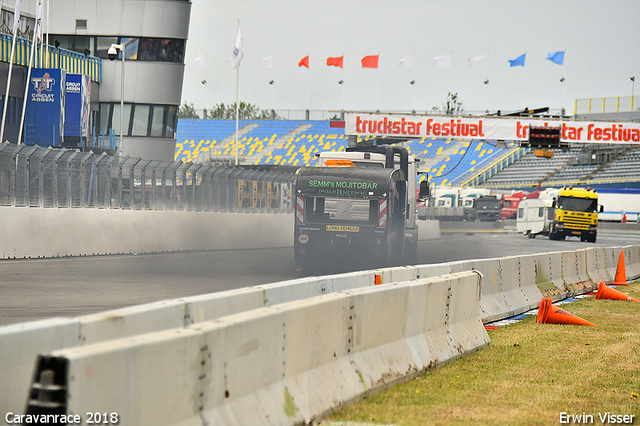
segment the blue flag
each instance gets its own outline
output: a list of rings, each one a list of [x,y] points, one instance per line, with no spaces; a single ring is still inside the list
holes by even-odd
[[[509,60],[510,66],[511,67],[520,66],[524,67],[525,65],[525,61],[526,53],[513,60]]]
[[[563,65],[564,58],[565,52],[563,51],[556,51],[558,52],[553,52],[548,54],[547,59],[559,65]]]

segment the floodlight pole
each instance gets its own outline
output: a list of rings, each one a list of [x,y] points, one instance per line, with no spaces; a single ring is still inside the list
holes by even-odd
[[[121,72],[121,85],[120,108],[120,144],[119,149],[122,149],[123,143],[124,107],[124,86],[125,64],[125,46],[122,44],[113,44],[110,46],[114,48],[120,52],[122,57]]]

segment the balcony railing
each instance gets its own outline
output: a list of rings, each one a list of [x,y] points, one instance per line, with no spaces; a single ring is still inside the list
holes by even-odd
[[[48,65],[49,68],[65,69],[68,73],[89,75],[92,81],[100,83],[102,79],[102,64],[101,59],[94,57],[85,55],[65,49],[44,45],[43,51],[41,56],[41,44],[37,42],[37,49],[34,53],[33,64],[33,68],[42,68]],[[13,64],[28,67],[31,51],[31,41],[17,37],[16,42],[16,46]],[[5,34],[0,34],[0,61],[9,62],[11,57],[11,52],[13,36]]]

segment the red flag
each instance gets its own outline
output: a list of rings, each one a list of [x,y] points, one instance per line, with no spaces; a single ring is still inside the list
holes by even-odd
[[[307,56],[300,60],[300,62],[298,64],[299,67],[304,66],[308,68],[309,68],[309,56]]]
[[[343,68],[343,56],[339,57],[332,57],[328,58],[326,63],[327,63],[328,66],[334,66],[338,67]]]
[[[371,56],[366,56],[361,60],[363,69],[364,68],[378,68],[378,63],[379,55],[373,55]]]

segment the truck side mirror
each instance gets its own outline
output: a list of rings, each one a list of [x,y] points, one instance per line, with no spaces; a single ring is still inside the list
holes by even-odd
[[[419,197],[420,201],[423,201],[430,197],[430,192],[428,180],[423,180],[420,184],[419,193]]]
[[[601,205],[599,207],[599,213],[603,213],[604,211],[604,207],[605,206]]]

